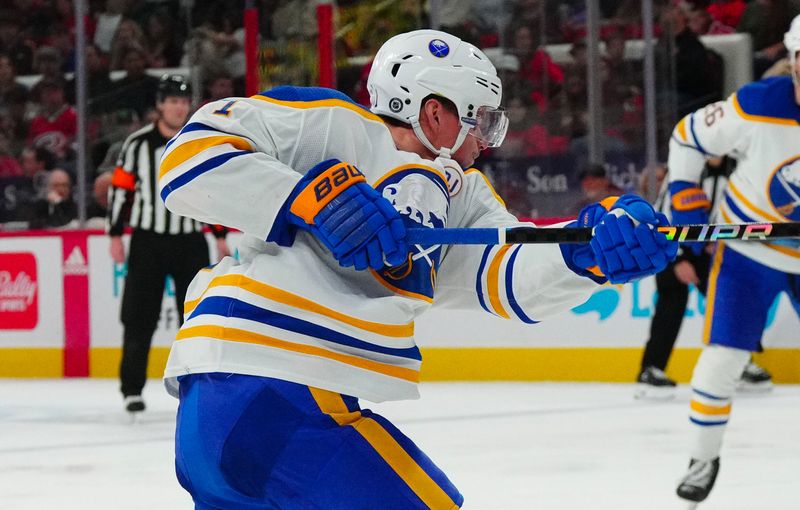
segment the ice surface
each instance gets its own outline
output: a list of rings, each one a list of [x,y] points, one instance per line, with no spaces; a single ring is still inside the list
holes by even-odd
[[[664,403],[634,401],[632,385],[493,383],[440,383],[422,385],[422,400],[369,406],[392,420],[440,465],[465,495],[465,509],[685,509],[673,490],[687,463],[690,428],[687,417],[689,389],[681,386],[675,401]],[[144,394],[149,409],[139,424],[128,424],[114,380],[15,380],[0,380],[0,510],[55,509],[191,509],[193,503],[176,482],[173,467],[173,432],[176,401],[165,394],[159,381],[150,380]],[[722,466],[715,490],[700,510],[800,510],[800,386],[779,386],[767,395],[737,395],[722,455]]]

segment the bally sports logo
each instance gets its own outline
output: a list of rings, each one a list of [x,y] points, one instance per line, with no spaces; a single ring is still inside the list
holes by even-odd
[[[27,330],[34,329],[38,322],[38,292],[36,259],[32,253],[0,253],[0,329],[9,330]]]

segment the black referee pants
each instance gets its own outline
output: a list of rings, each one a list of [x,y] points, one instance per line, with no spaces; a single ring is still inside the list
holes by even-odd
[[[673,261],[664,270],[656,275],[656,284],[658,295],[654,313],[650,327],[650,336],[645,347],[642,360],[641,371],[651,366],[665,370],[681,327],[688,300],[689,290],[688,286],[680,282],[675,275]],[[690,260],[694,267],[700,282],[698,289],[705,296],[707,286],[710,266],[710,257],[704,253],[699,256]]]
[[[136,229],[131,236],[127,273],[121,307],[121,321],[124,327],[122,357],[120,368],[121,390],[123,396],[140,395],[145,384],[147,367],[152,338],[159,320],[166,277],[171,275],[175,284],[175,297],[179,323],[183,323],[183,305],[189,284],[199,270],[209,265],[208,245],[202,232],[178,235],[162,234]]]

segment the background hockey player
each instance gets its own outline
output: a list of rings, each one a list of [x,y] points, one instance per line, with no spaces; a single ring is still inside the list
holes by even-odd
[[[712,104],[685,117],[675,128],[670,144],[669,165],[674,223],[705,223],[709,216],[703,205],[708,199],[697,185],[706,157],[734,154],[739,164],[730,178],[724,199],[716,209],[717,219],[727,223],[800,221],[800,183],[791,177],[800,165],[800,89],[797,53],[800,48],[800,18],[795,18],[784,40],[792,61],[793,77],[770,78],[744,86],[726,101]],[[692,501],[702,501],[707,497],[717,476],[723,434],[731,411],[731,399],[738,380],[753,351],[759,350],[768,310],[779,293],[787,292],[799,313],[800,271],[800,248],[796,241],[781,243],[743,243],[733,241],[718,244],[710,273],[704,332],[705,347],[695,368],[692,380],[693,395],[689,417],[695,429],[689,470],[677,489],[679,496]]]
[[[502,86],[493,66],[479,49],[443,32],[425,30],[399,35],[386,42],[376,56],[368,81],[372,105],[369,112],[334,90],[280,87],[251,98],[234,98],[206,104],[168,145],[159,169],[161,195],[170,210],[203,221],[223,224],[244,231],[239,262],[229,258],[197,276],[187,295],[186,320],[173,345],[165,375],[168,389],[180,398],[176,440],[176,464],[179,480],[201,508],[458,508],[464,500],[450,481],[412,442],[384,418],[359,407],[359,399],[378,401],[417,398],[421,357],[413,338],[413,320],[436,300],[437,305],[485,311],[504,318],[532,323],[583,302],[598,285],[607,281],[621,283],[660,271],[674,256],[678,247],[651,228],[666,221],[638,196],[613,197],[586,207],[573,225],[596,227],[596,236],[590,245],[461,247],[406,245],[405,228],[496,227],[518,224],[480,172],[467,169],[483,149],[502,143],[508,121],[500,107]]]

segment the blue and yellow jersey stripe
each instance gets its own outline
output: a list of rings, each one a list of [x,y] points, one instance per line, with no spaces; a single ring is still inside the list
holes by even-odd
[[[414,324],[389,324],[370,321],[342,313],[299,295],[255,280],[240,274],[227,274],[211,279],[199,297],[184,303],[186,322],[176,338],[178,344],[188,341],[218,341],[249,345],[255,348],[277,349],[285,353],[319,358],[415,384],[419,381],[421,354],[413,340]]]
[[[244,137],[222,132],[214,128],[199,122],[194,122],[186,125],[168,144],[159,168],[159,179],[161,187],[161,198],[166,201],[169,194],[209,171],[215,170],[234,158],[255,152],[255,144]]]
[[[216,325],[200,325],[181,328],[176,338],[176,342],[192,339],[206,339],[249,344],[278,349],[288,352],[323,358],[354,367],[417,384],[419,381],[419,370],[371,360],[363,357],[330,350],[321,347],[289,341],[243,329]]]
[[[527,315],[513,293],[514,279],[513,281],[514,267],[521,245],[504,245],[499,247],[490,246],[485,249],[480,262],[476,278],[476,293],[480,306],[486,311],[501,318],[508,319],[514,318],[523,322],[531,324],[538,322]]]

